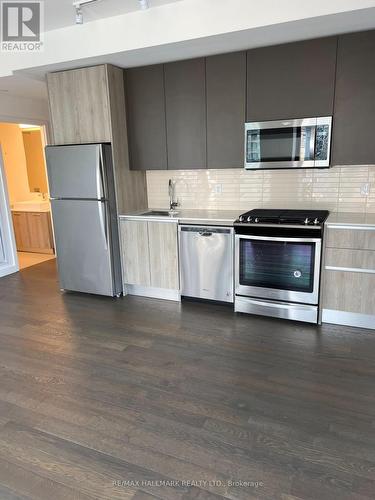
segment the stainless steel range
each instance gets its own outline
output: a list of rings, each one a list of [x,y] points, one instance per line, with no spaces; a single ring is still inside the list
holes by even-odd
[[[315,323],[320,323],[319,303],[322,244],[324,223],[330,212],[323,210],[284,210],[260,209],[250,211],[241,215],[234,225],[235,233],[235,311]]]

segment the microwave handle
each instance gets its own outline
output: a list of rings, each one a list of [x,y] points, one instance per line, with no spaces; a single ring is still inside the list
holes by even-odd
[[[317,125],[316,125],[311,128],[311,132],[309,148],[309,152],[310,152],[309,156],[311,160],[315,160],[316,142],[316,137]]]

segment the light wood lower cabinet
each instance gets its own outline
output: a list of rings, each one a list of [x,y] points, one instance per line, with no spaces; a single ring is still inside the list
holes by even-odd
[[[332,323],[371,328],[375,329],[375,229],[349,228],[327,227],[323,283],[323,321]]]
[[[374,329],[375,327],[375,273],[368,273],[331,270],[325,270],[324,285],[324,308],[332,310],[370,315],[374,315]]]
[[[17,250],[20,251],[40,253],[53,254],[54,252],[54,247],[50,214],[49,212],[12,212],[13,221]]]
[[[124,285],[132,285],[131,292],[149,296],[158,296],[156,291],[160,289],[160,297],[163,297],[162,290],[179,291],[178,240],[177,223],[141,220],[126,220],[120,220],[120,229],[122,249],[122,258]],[[164,298],[173,298],[170,296]]]
[[[151,286],[159,288],[175,289],[179,289],[178,261],[177,226],[175,223],[154,222],[148,222],[149,249],[150,257],[150,264]]]
[[[126,284],[138,285],[147,287],[151,286],[149,249],[148,242],[148,225],[147,221],[138,221],[130,220],[128,221],[121,221],[120,226],[122,253],[123,275],[125,285]]]

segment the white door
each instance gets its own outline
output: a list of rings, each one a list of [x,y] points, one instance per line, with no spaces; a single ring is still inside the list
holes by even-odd
[[[15,272],[19,270],[16,247],[9,203],[3,161],[1,147],[0,150],[0,278],[7,275]]]

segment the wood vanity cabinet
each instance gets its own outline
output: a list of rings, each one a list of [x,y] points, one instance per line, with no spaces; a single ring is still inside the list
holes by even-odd
[[[375,329],[375,227],[364,228],[360,226],[348,227],[328,227],[327,228],[324,264],[323,289],[323,321],[354,326],[360,326]]]
[[[17,250],[20,251],[40,253],[53,254],[54,252],[54,247],[50,213],[48,212],[12,212],[13,221]]]
[[[31,242],[29,230],[28,225],[28,221],[27,212],[12,212],[13,225],[16,243],[17,251],[28,251],[29,248],[31,248]]]
[[[375,66],[374,62],[375,46],[375,30],[371,31],[348,34],[339,36],[338,43],[336,88],[335,97],[335,112],[333,128],[332,165],[365,164],[375,164],[375,143],[374,139],[375,119]]]
[[[337,37],[329,37],[253,49],[248,51],[247,56],[247,121],[259,121],[324,116],[331,116],[333,112],[337,41]]]
[[[140,288],[130,288],[130,293],[148,296],[160,296],[154,290],[179,290],[177,223],[159,221],[122,219],[120,223],[120,227],[124,286],[134,285]],[[149,291],[144,289],[149,287]]]

